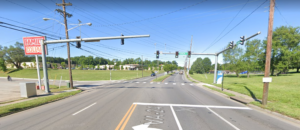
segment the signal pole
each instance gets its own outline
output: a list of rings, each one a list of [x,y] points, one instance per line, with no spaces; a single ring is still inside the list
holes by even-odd
[[[143,64],[143,54],[142,57],[142,78],[143,76],[143,69],[144,71]]]
[[[272,44],[272,34],[273,24],[274,12],[275,0],[270,0],[269,21],[268,28],[267,43],[266,54],[265,71],[264,77],[269,77],[270,69],[271,56]],[[263,105],[267,105],[268,92],[269,82],[264,82],[263,95],[262,99],[262,103]]]
[[[56,4],[57,6],[61,6],[63,7],[64,23],[65,27],[66,39],[69,39],[68,32],[67,22],[66,15],[66,10],[65,6],[72,6],[72,4],[70,3],[65,3],[65,0],[62,0],[62,4]],[[73,84],[72,73],[71,67],[70,56],[70,45],[68,41],[67,43],[68,59],[69,76],[70,80],[70,88],[74,89],[73,88]]]
[[[193,36],[191,38],[190,51],[191,51],[192,46]],[[189,60],[188,69],[189,67],[188,72],[190,69],[190,59],[189,57]],[[188,73],[187,75],[189,75]]]

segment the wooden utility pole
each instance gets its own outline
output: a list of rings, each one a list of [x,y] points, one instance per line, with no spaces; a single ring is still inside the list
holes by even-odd
[[[67,22],[66,15],[67,17],[66,11],[66,7],[64,6],[72,6],[72,4],[70,3],[65,3],[65,0],[62,0],[62,4],[56,4],[57,6],[61,6],[63,7],[63,11],[64,23],[65,27],[66,39],[69,39],[68,32]],[[70,80],[70,86],[73,90],[73,85],[72,72],[70,58],[70,45],[68,41],[67,43],[68,59],[69,76]]]
[[[270,69],[271,58],[272,42],[272,36],[273,24],[274,12],[275,0],[270,0],[270,4],[269,17],[268,32],[267,39],[266,58],[265,67],[265,72],[264,77],[269,77]],[[267,104],[268,92],[269,82],[264,82],[263,95],[262,100],[262,104],[265,105]]]
[[[191,52],[192,47],[193,35],[191,38],[190,50]],[[189,57],[189,62],[188,67],[190,72],[190,59]],[[190,75],[188,74],[187,74],[188,76]]]

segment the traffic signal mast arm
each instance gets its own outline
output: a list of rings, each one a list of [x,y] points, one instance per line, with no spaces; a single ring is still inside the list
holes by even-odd
[[[260,34],[261,33],[259,30],[259,32],[247,38],[246,37],[244,42]],[[220,54],[229,49],[232,49],[228,47],[228,48],[225,49],[215,54],[216,56]],[[235,43],[237,44],[233,44],[233,48],[239,44],[239,42]]]

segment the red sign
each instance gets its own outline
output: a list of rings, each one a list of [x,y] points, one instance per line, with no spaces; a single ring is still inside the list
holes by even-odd
[[[45,40],[45,36],[35,36],[33,37],[23,37],[23,41],[24,47],[25,55],[42,55],[42,51],[41,47],[40,40],[43,40],[41,39]],[[46,51],[46,47],[45,45],[45,49]]]

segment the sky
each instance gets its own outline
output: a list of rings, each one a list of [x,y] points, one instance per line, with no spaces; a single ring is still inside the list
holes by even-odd
[[[73,15],[71,18],[67,18],[68,28],[75,27],[79,20],[83,23],[92,23],[92,26],[85,25],[68,31],[70,40],[81,34],[82,38],[96,37],[119,36],[122,34],[126,36],[133,35],[150,35],[150,37],[144,38],[125,39],[125,45],[121,45],[120,40],[105,40],[98,42],[94,42],[82,43],[81,47],[84,51],[71,46],[71,57],[84,55],[98,57],[123,60],[127,58],[134,58],[143,57],[144,60],[155,60],[155,50],[174,53],[175,51],[186,52],[190,49],[190,45],[192,42],[192,53],[215,53],[220,51],[226,47],[230,41],[238,41],[241,36],[250,36],[260,31],[262,33],[254,38],[264,40],[267,36],[270,0],[149,0],[66,0],[66,3],[70,2],[73,6],[67,6],[65,11]],[[8,24],[0,24],[0,45],[5,46],[13,45],[17,42],[22,42],[22,37],[35,36],[35,35],[6,28],[2,26],[11,27],[24,31],[21,27],[37,31],[48,34],[47,40],[58,39],[65,39],[65,30],[63,25],[58,22],[64,23],[63,17],[54,10],[63,8],[55,5],[63,1],[60,0],[0,0],[0,21]],[[300,23],[299,8],[300,0],[276,0],[273,29],[280,26],[289,26],[298,27]],[[48,45],[49,56],[67,58],[67,50],[66,43]],[[186,56],[182,55],[177,58],[173,55],[160,55],[159,60],[166,61],[171,61],[176,60],[179,66],[183,66]],[[191,63],[200,57],[202,58],[209,57],[214,65],[215,61],[215,56],[191,55]],[[218,63],[223,64],[223,56],[219,54]],[[53,20],[44,21],[43,18],[57,19]]]

